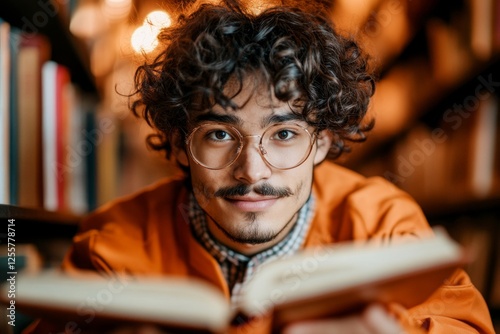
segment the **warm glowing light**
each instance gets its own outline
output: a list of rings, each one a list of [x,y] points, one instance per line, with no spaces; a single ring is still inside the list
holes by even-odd
[[[158,10],[159,11],[154,11],[149,13],[144,20],[143,26],[144,25],[150,25],[158,29],[164,28],[165,27],[169,27],[171,24],[171,19],[169,15],[166,12]]]
[[[149,13],[145,18],[142,26],[137,28],[132,35],[131,39],[131,43],[133,48],[138,54],[143,52],[147,53],[153,51],[159,43],[157,37],[161,29],[167,27],[171,25],[171,18],[166,12],[157,10]]]
[[[131,37],[131,43],[133,48],[135,52],[139,53],[143,52],[148,53],[154,50],[158,44],[158,40],[157,37],[159,30],[148,25],[142,25],[136,29],[133,33]]]

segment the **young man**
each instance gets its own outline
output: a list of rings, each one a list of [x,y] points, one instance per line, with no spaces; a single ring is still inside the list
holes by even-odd
[[[237,299],[242,287],[262,263],[288,256],[304,248],[352,240],[379,239],[381,243],[389,242],[394,235],[416,238],[428,232],[429,227],[421,211],[410,197],[381,178],[368,179],[324,160],[338,157],[345,149],[347,141],[363,141],[372,124],[363,121],[374,87],[365,58],[355,43],[338,35],[324,15],[278,6],[255,15],[233,4],[227,3],[223,6],[205,5],[161,34],[164,49],[153,63],[141,66],[136,73],[137,98],[132,107],[136,115],[142,115],[158,132],[149,140],[152,147],[164,151],[185,170],[185,177],[164,180],[137,194],[113,202],[89,216],[83,223],[63,266],[68,271],[93,270],[105,273],[155,274],[198,277],[218,287],[230,299]],[[410,310],[376,306],[369,307],[362,313],[345,317],[295,325],[287,329],[289,333],[400,333],[404,330],[434,333],[493,333],[485,302],[463,271],[458,271],[425,303]],[[250,323],[241,333],[261,332]]]

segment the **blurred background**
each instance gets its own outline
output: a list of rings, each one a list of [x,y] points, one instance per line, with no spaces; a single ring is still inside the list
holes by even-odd
[[[126,95],[132,91],[135,67],[154,56],[158,30],[173,23],[180,13],[193,3],[189,0],[3,0],[0,12],[0,211],[1,218],[17,217],[27,222],[20,238],[27,247],[26,253],[38,251],[43,266],[57,263],[81,215],[114,198],[131,193],[161,178],[179,172],[159,155],[146,149],[145,138],[150,132],[148,127],[130,114]],[[498,242],[500,202],[500,127],[499,110],[500,0],[316,0],[326,7],[340,33],[355,38],[371,57],[371,64],[380,79],[368,113],[376,118],[376,125],[367,142],[353,147],[352,151],[337,162],[368,176],[384,177],[408,192],[419,202],[432,225],[444,225],[453,237],[469,248],[475,259],[467,269],[475,284],[485,297],[495,320],[500,319],[500,246]],[[268,5],[270,1],[258,0],[251,4],[256,11]]]

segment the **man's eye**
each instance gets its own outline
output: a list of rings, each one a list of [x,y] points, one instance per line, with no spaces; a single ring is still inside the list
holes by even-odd
[[[288,130],[279,130],[275,135],[275,139],[280,140],[287,140],[293,137],[294,133],[292,131]]]
[[[229,140],[232,138],[230,134],[227,132],[223,130],[215,130],[217,131],[212,131],[208,136],[209,139],[220,141]]]

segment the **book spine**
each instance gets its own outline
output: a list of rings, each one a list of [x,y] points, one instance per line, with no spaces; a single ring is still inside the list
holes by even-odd
[[[69,74],[66,68],[60,65],[57,65],[56,70],[56,83],[55,87],[56,101],[56,118],[52,121],[56,121],[56,163],[58,167],[57,170],[57,194],[58,210],[67,210],[66,195],[66,191],[68,179],[68,175],[71,174],[71,169],[67,164],[66,155],[67,138],[69,134],[68,122],[67,86],[69,83]]]
[[[45,37],[38,35],[23,35],[21,42],[18,58],[18,105],[19,127],[18,139],[19,141],[19,176],[18,180],[19,184],[19,205],[29,207],[43,207],[43,190],[42,143],[41,126],[42,118],[41,111],[42,107],[41,84],[41,79],[42,65],[49,58],[50,52],[49,44]]]
[[[498,107],[498,102],[495,96],[491,96],[488,100],[482,101],[477,111],[478,115],[478,120],[475,128],[472,133],[473,150],[471,150],[472,156],[472,163],[473,165],[471,179],[471,186],[473,194],[479,198],[483,198],[487,196],[491,193],[494,183],[495,145],[497,127]]]
[[[56,101],[55,86],[57,66],[55,62],[49,61],[44,64],[42,71],[43,102],[42,123],[43,150],[44,180],[44,208],[50,211],[54,211],[58,209],[57,180],[57,152],[56,148],[57,144],[57,132],[55,127],[56,111]]]
[[[76,86],[71,84],[67,86],[68,96],[68,127],[69,131],[68,135],[67,156],[66,161],[71,170],[68,180],[66,190],[68,207],[71,212],[79,214],[85,214],[88,210],[88,204],[86,201],[87,183],[85,175],[86,161],[86,157],[93,149],[85,139],[83,134],[85,123],[85,113],[82,104],[82,97]]]
[[[9,116],[9,99],[10,95],[9,88],[9,75],[4,73],[10,73],[10,54],[9,37],[10,27],[8,23],[0,21],[0,73],[2,73],[0,76],[0,203],[8,204],[10,201],[10,196],[9,192],[10,188],[9,181]]]
[[[85,162],[85,174],[87,189],[87,196],[86,201],[88,205],[88,210],[93,210],[98,207],[97,192],[97,148],[96,144],[92,144],[89,154],[86,155]],[[84,129],[85,133],[92,133],[96,128],[96,113],[89,108],[84,111],[85,118],[84,121]]]
[[[19,145],[18,140],[19,127],[18,120],[18,105],[17,101],[18,91],[17,89],[18,85],[18,75],[17,71],[18,65],[18,59],[19,47],[22,34],[19,28],[11,27],[10,42],[10,62],[11,62],[9,79],[10,87],[10,94],[9,119],[10,123],[9,142],[9,154],[10,194],[10,204],[14,205],[18,205],[18,184],[19,158],[18,149]]]

